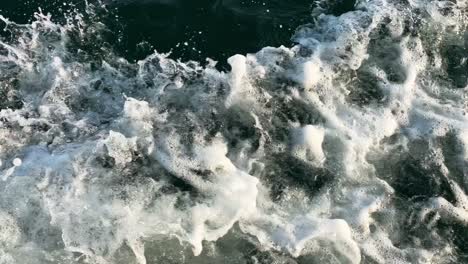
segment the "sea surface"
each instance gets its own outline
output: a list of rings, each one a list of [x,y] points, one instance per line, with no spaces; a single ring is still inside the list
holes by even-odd
[[[1,0],[0,5],[0,264],[241,264],[468,263],[468,0],[87,0]]]

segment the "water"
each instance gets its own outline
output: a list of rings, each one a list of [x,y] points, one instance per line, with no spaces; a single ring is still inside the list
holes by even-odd
[[[235,53],[253,53],[268,45],[273,46],[286,45],[291,47],[290,37],[298,26],[312,21],[310,11],[312,5],[310,1],[296,0],[287,3],[283,1],[219,1],[207,0],[201,1],[170,0],[166,1],[109,1],[101,2],[109,12],[100,15],[100,20],[105,22],[111,34],[106,41],[113,43],[114,51],[132,61],[143,59],[155,49],[163,53],[171,52],[171,57],[175,59],[204,61],[208,57],[220,62],[220,66],[226,67],[226,59]],[[73,8],[84,9],[85,1],[72,1],[73,7],[64,4],[60,1],[16,2],[3,6],[4,14],[15,21],[26,22],[39,7],[52,14],[54,18],[60,19],[62,13]]]
[[[101,2],[19,1],[1,2],[0,82],[0,263],[124,263],[468,263],[468,101],[468,3],[464,1],[375,0],[361,1],[241,1],[129,0]]]

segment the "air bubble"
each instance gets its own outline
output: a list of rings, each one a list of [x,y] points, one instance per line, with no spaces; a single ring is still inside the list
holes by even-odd
[[[15,158],[13,161],[13,165],[16,167],[23,165],[22,164],[22,160],[18,158]]]

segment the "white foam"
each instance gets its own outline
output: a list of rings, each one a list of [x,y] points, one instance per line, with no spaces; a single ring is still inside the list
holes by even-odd
[[[228,59],[228,63],[232,66],[231,75],[231,89],[230,94],[226,101],[226,106],[230,106],[236,101],[242,101],[245,97],[249,98],[249,94],[247,94],[249,88],[246,80],[247,76],[247,64],[246,66],[247,61],[245,56],[239,55],[235,55]]]
[[[309,60],[303,64],[303,79],[302,81],[304,88],[309,89],[313,88],[314,86],[320,82],[321,72],[321,63],[319,59],[315,58],[311,60]]]
[[[436,212],[438,217],[429,222],[444,221],[466,225],[468,221],[466,187],[452,172],[464,173],[468,155],[466,89],[454,90],[447,78],[440,80],[445,63],[441,55],[430,55],[427,50],[436,49],[427,38],[445,38],[449,28],[455,30],[466,23],[460,7],[466,6],[460,1],[451,4],[412,0],[409,5],[382,0],[358,1],[355,11],[339,16],[321,15],[314,28],[302,27],[295,35],[296,47],[265,48],[256,54],[232,56],[228,61],[233,69],[227,73],[217,71],[211,63],[205,68],[193,63],[176,62],[158,52],[135,64],[110,56],[95,70],[67,50],[68,38],[63,36],[75,27],[73,23],[61,26],[52,22],[50,16],[38,14],[34,23],[22,26],[16,43],[1,43],[0,69],[18,79],[17,89],[24,102],[23,109],[0,109],[0,158],[3,162],[0,187],[0,262],[15,263],[57,256],[55,263],[121,263],[127,261],[143,264],[154,254],[166,254],[166,249],[145,252],[150,244],[176,237],[182,245],[172,245],[183,260],[187,253],[182,250],[187,245],[202,259],[221,252],[204,252],[204,246],[240,229],[243,235],[234,235],[236,242],[248,243],[263,251],[276,250],[287,258],[326,256],[343,263],[360,263],[364,257],[378,263],[430,263],[456,256],[456,246],[442,235],[430,237],[435,242],[433,247],[410,241],[399,243],[407,237],[403,218],[414,208],[421,208],[419,224]],[[444,197],[429,197],[424,204],[402,197],[396,180],[408,155],[427,167],[446,178],[456,199],[452,204]],[[385,49],[388,41],[395,50],[395,65],[386,65],[372,49]],[[372,98],[374,90],[382,93],[382,100],[361,103],[351,100],[357,90]],[[376,79],[355,85],[363,70]],[[464,160],[454,162],[443,152],[448,147]],[[428,152],[411,153],[414,144],[427,146]],[[445,143],[454,134],[461,148]],[[419,35],[405,36],[406,25],[416,31]],[[391,81],[396,69],[405,80]],[[78,18],[80,35],[86,22]],[[418,29],[414,16],[425,26]],[[387,32],[381,28],[385,23],[389,35],[375,36]],[[9,27],[16,25],[0,17]],[[406,202],[404,206],[396,206],[395,201]],[[418,7],[428,12],[412,12]],[[445,7],[454,12],[443,13]]]
[[[121,167],[132,161],[132,151],[136,151],[136,144],[135,139],[128,139],[120,133],[112,131],[110,131],[109,135],[104,143],[106,145],[109,156],[115,160],[116,165]]]
[[[310,125],[308,125],[296,130],[292,151],[293,155],[305,160],[311,160],[316,164],[321,165],[325,160],[325,155],[322,148],[325,132],[323,128]]]
[[[468,161],[468,130],[463,130],[465,131],[461,131],[459,135],[459,139],[462,144],[463,150],[463,158]]]
[[[18,158],[16,158],[13,160],[13,164],[16,168],[17,167],[21,166],[22,162],[22,160]]]

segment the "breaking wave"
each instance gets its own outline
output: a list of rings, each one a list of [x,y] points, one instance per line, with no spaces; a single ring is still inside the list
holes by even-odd
[[[136,263],[464,263],[468,262],[468,23],[468,3],[464,0],[443,1],[411,0],[359,0],[351,11],[341,14],[316,14],[314,23],[300,26],[293,35],[294,47],[266,47],[254,54],[229,57],[230,71],[219,71],[211,59],[205,66],[195,61],[181,62],[157,52],[135,63],[116,55],[103,37],[107,27],[96,14],[101,7],[88,4],[83,11],[70,11],[63,22],[54,22],[49,14],[37,13],[33,22],[20,25],[0,15],[4,28],[0,44],[0,263]],[[324,1],[310,13],[328,6]]]

